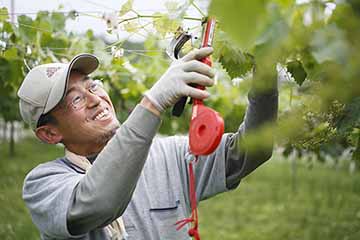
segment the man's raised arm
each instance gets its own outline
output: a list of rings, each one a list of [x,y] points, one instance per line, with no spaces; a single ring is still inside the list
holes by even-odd
[[[269,87],[264,91],[257,90],[254,86],[250,91],[248,95],[249,104],[247,108],[244,120],[235,134],[229,135],[226,144],[225,164],[226,168],[226,185],[228,189],[232,189],[239,185],[242,178],[246,176],[267,160],[271,158],[273,147],[273,139],[258,139],[259,145],[259,149],[252,149],[249,151],[243,148],[240,143],[242,139],[246,140],[247,134],[256,130],[263,126],[264,124],[276,121],[278,109],[278,95],[277,78],[272,76],[268,83]],[[271,141],[271,143],[264,144],[263,141]]]

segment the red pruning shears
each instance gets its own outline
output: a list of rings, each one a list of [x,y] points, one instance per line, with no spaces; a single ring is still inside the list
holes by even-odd
[[[202,100],[197,99],[193,99],[192,115],[190,124],[189,137],[190,150],[195,156],[203,155],[207,155],[213,152],[217,147],[220,142],[224,129],[224,122],[219,113],[210,108],[205,106]],[[203,30],[201,47],[211,47],[214,36],[216,21],[213,17],[208,17],[202,22]],[[182,46],[192,37],[188,32],[180,32],[173,40],[167,51],[169,55],[177,59]],[[184,97],[175,104],[172,113],[176,116],[180,116],[182,113],[188,97]],[[200,60],[211,67],[212,63],[210,56]],[[205,86],[195,86],[198,88],[204,90]]]

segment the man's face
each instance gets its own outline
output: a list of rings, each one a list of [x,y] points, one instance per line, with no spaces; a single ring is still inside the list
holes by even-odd
[[[58,128],[63,137],[62,141],[66,146],[68,148],[79,149],[79,152],[89,152],[90,149],[95,153],[101,150],[108,140],[114,135],[116,130],[120,125],[116,117],[113,105],[108,95],[104,89],[91,79],[85,75],[75,71],[73,71],[70,76],[68,88],[65,97],[56,109],[52,113],[57,120],[58,124]]]

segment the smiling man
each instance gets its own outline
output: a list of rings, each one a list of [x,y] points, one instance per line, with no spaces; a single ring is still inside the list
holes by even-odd
[[[60,124],[56,124],[56,128],[53,128],[53,125],[43,124],[38,125],[36,131],[36,135],[45,142],[52,143],[57,143],[61,141],[66,144],[67,150],[86,156],[100,152],[106,142],[114,135],[116,130],[119,126],[119,123],[115,116],[114,108],[110,99],[103,87],[101,81],[97,80],[93,80],[83,73],[79,70],[71,70],[69,80],[65,94],[64,100],[55,107],[48,116],[50,116]],[[48,134],[53,130],[55,134]]]
[[[203,48],[189,53],[181,59],[173,63],[152,88],[147,91],[140,102],[122,125],[117,120],[113,105],[101,82],[88,76],[99,66],[98,58],[90,54],[81,54],[74,57],[68,64],[54,63],[37,66],[28,73],[19,90],[20,103],[20,111],[24,121],[30,125],[39,139],[50,144],[62,143],[65,148],[65,156],[37,166],[26,177],[24,182],[23,197],[30,212],[34,223],[38,227],[42,239],[188,239],[188,226],[176,232],[174,223],[190,215],[188,175],[187,163],[193,159],[188,146],[188,138],[184,136],[174,136],[163,138],[154,138],[161,123],[160,118],[164,110],[172,106],[183,96],[204,99],[210,95],[205,91],[194,88],[188,84],[213,85],[213,74],[211,68],[197,60],[212,54],[212,48]],[[273,87],[265,93],[252,90],[249,94],[249,106],[244,120],[237,132],[224,134],[220,144],[215,152],[207,156],[201,156],[195,167],[197,200],[202,200],[237,187],[240,180],[271,157],[272,148],[253,153],[240,148],[239,139],[246,137],[246,132],[276,119],[278,99],[276,78],[271,80]]]

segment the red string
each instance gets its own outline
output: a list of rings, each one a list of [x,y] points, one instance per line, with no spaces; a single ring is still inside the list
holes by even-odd
[[[190,161],[188,166],[189,170],[189,193],[191,209],[192,209],[190,217],[176,222],[177,227],[176,230],[179,230],[187,224],[189,223],[193,223],[192,227],[188,231],[189,236],[193,237],[196,240],[200,240],[200,237],[198,229],[198,215],[196,198],[195,181],[195,177],[193,167],[193,161]],[[196,163],[198,159],[196,155],[195,160]]]

